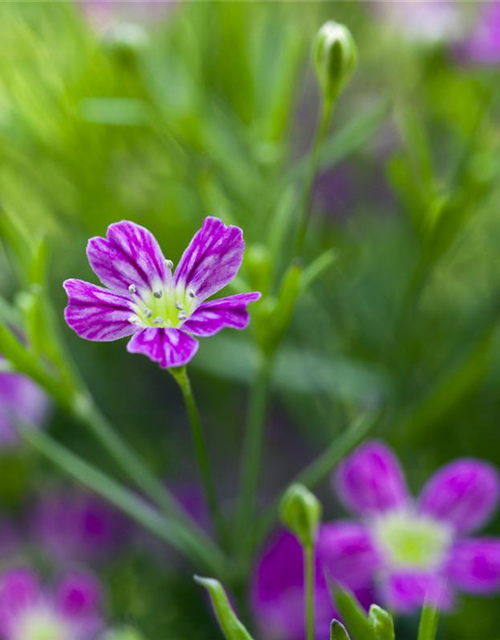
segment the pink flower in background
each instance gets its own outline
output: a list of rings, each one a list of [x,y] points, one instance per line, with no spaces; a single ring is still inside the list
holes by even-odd
[[[452,606],[455,591],[486,594],[500,589],[500,537],[476,537],[469,535],[487,521],[497,506],[500,494],[500,482],[496,470],[487,463],[473,459],[459,459],[443,467],[428,481],[417,500],[411,498],[397,459],[386,445],[373,441],[359,448],[340,465],[335,477],[336,490],[346,508],[360,517],[359,523],[334,523],[323,527],[318,553],[336,569],[335,573],[341,581],[348,575],[347,585],[369,586],[375,582],[384,603],[395,611],[409,612],[421,607],[426,597],[442,608]]]
[[[94,640],[101,629],[101,596],[99,584],[90,575],[73,573],[61,579],[53,590],[43,587],[36,573],[28,568],[17,568],[5,572],[0,578],[0,635],[3,640]]]
[[[0,373],[0,449],[8,448],[17,445],[19,441],[15,427],[17,421],[24,421],[33,426],[42,426],[48,414],[49,402],[47,397],[41,389],[29,379],[23,375],[11,373]]]
[[[173,274],[173,263],[165,258],[154,236],[143,227],[131,222],[123,221],[109,226],[106,238],[98,237],[89,240],[87,254],[91,267],[107,289],[79,280],[66,280],[64,286],[69,299],[65,314],[66,322],[80,337],[95,341],[111,341],[132,335],[127,347],[129,353],[142,353],[165,368],[183,366],[192,359],[198,348],[198,341],[192,336],[203,337],[212,336],[225,327],[245,329],[249,323],[248,304],[261,298],[259,293],[245,293],[209,301],[205,301],[226,286],[235,277],[243,261],[244,245],[241,229],[235,226],[227,226],[217,218],[207,216],[201,229],[196,233]]]
[[[498,0],[493,2],[488,2],[481,6],[481,11],[476,24],[468,38],[462,44],[457,47],[457,53],[459,58],[466,62],[491,65],[495,65],[500,64],[500,3]]]
[[[63,561],[77,562],[81,561],[90,562],[102,561],[114,556],[128,539],[130,534],[130,524],[124,517],[108,504],[96,496],[77,490],[60,490],[45,492],[35,506],[31,520],[32,536],[35,544],[39,545],[53,558]]]
[[[79,0],[78,3],[83,13],[94,28],[101,30],[119,22],[132,22],[144,24],[154,24],[166,17],[176,3],[172,0]]]

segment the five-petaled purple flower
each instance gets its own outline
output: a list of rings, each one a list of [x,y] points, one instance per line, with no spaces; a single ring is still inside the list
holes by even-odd
[[[496,508],[500,495],[500,482],[496,470],[487,463],[469,458],[459,459],[441,468],[426,484],[417,501],[410,498],[401,468],[391,450],[383,443],[371,441],[358,449],[340,465],[334,479],[335,487],[344,505],[362,518],[362,522],[338,522],[322,526],[317,554],[337,568],[335,572],[350,588],[376,584],[383,602],[396,611],[409,612],[421,606],[426,598],[441,608],[451,607],[455,590],[485,595],[500,588],[500,537],[470,537],[469,533],[482,525]]]
[[[26,568],[16,568],[8,571],[0,577],[0,637],[5,640],[93,640],[101,630],[101,600],[99,584],[87,574],[77,573],[69,574],[61,580],[53,591],[43,587],[34,571]]]
[[[235,226],[227,226],[217,218],[207,217],[184,253],[174,273],[172,260],[165,259],[155,238],[148,230],[132,222],[124,221],[110,225],[105,238],[95,237],[89,240],[87,254],[91,267],[107,289],[79,280],[66,280],[64,284],[69,300],[65,313],[66,322],[80,337],[95,341],[111,341],[133,335],[126,348],[132,353],[142,353],[166,368],[183,366],[192,359],[198,349],[198,343],[193,336],[204,337],[213,335],[225,327],[245,329],[250,321],[246,305],[259,299],[260,293],[244,293],[209,301],[205,301],[224,287],[234,278],[242,263],[244,250],[242,230]]]

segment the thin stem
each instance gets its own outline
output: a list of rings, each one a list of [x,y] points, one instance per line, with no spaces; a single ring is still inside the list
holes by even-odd
[[[187,372],[186,367],[180,367],[169,370],[177,382],[181,390],[186,408],[190,424],[198,467],[204,490],[207,503],[213,523],[218,534],[220,540],[225,540],[225,526],[220,509],[212,471],[202,427],[199,413]]]
[[[418,636],[418,640],[435,640],[438,625],[439,611],[435,608],[428,605],[424,605],[421,615]]]
[[[328,130],[330,120],[333,109],[333,102],[322,100],[320,114],[311,148],[308,165],[302,188],[299,212],[300,217],[295,244],[295,255],[300,257],[303,247],[310,218],[311,200],[311,194],[314,181],[320,163],[321,153],[321,148]]]
[[[305,594],[305,609],[306,631],[306,636],[307,640],[315,640],[315,621],[314,584],[315,580],[314,553],[314,545],[308,545],[304,547],[304,563],[305,585],[306,589]]]
[[[269,395],[270,383],[274,358],[272,354],[261,353],[258,369],[251,392],[246,429],[246,435],[243,452],[240,495],[239,499],[235,532],[236,536],[235,540],[240,545],[240,549],[243,556],[252,551],[255,533],[252,523],[254,522],[260,473],[260,469],[265,421]]]
[[[25,424],[19,426],[19,432],[23,439],[60,469],[91,490],[100,495],[157,536],[167,542],[194,562],[198,563],[220,575],[224,575],[226,568],[226,560],[216,545],[209,540],[201,544],[197,536],[181,524],[172,519],[168,520],[161,516],[155,509],[95,467],[84,461],[46,434],[36,429],[31,425]]]

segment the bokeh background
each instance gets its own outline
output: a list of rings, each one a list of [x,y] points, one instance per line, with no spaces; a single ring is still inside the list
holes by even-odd
[[[459,456],[481,456],[500,467],[500,263],[498,253],[500,233],[500,10],[496,3],[436,2],[97,2],[0,2],[0,195],[2,244],[0,286],[4,298],[15,299],[23,283],[7,238],[12,221],[34,236],[46,235],[50,249],[50,295],[67,342],[84,377],[105,412],[140,453],[203,521],[188,430],[180,397],[171,379],[146,359],[127,354],[122,343],[96,344],[81,341],[61,322],[65,299],[61,284],[68,276],[95,281],[84,255],[87,237],[103,234],[109,223],[127,218],[149,227],[174,263],[205,216],[213,214],[243,227],[248,247],[242,277],[259,288],[258,263],[265,258],[281,264],[288,257],[282,231],[293,224],[306,159],[317,118],[319,98],[311,57],[311,43],[319,25],[331,18],[349,26],[359,48],[359,68],[336,106],[314,191],[312,221],[306,244],[306,261],[333,246],[337,259],[299,302],[276,366],[261,483],[263,504],[349,424],[352,414],[382,399],[387,409],[376,433],[394,445],[416,490],[439,465]],[[137,625],[147,639],[219,638],[203,592],[192,583],[193,568],[125,521],[106,523],[106,516],[96,516],[95,555],[82,559],[77,542],[53,538],[62,531],[75,536],[70,506],[88,499],[31,451],[9,445],[0,454],[0,510],[7,542],[0,561],[8,565],[14,556],[29,557],[47,572],[74,558],[95,568],[105,585],[109,620]],[[251,333],[226,332],[203,342],[191,370],[225,507],[231,509],[237,479],[248,389],[256,363]],[[462,598],[455,612],[441,621],[440,638],[496,640],[500,632],[500,599]],[[84,430],[56,411],[48,409],[47,425],[62,443],[120,475]],[[327,482],[319,491],[327,519],[343,513]],[[68,492],[60,527],[47,501]],[[398,638],[415,638],[416,620],[400,619]],[[500,533],[499,519],[490,524],[490,533]]]

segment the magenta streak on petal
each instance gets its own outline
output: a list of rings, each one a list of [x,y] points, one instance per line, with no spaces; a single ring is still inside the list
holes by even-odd
[[[402,571],[388,576],[382,587],[385,602],[387,606],[400,613],[410,613],[421,608],[425,602],[432,603],[435,607],[445,610],[450,609],[453,604],[453,593],[448,586],[446,578],[436,573],[429,573],[413,571]]]
[[[130,335],[136,331],[136,327],[130,323],[130,318],[133,314],[132,304],[126,297],[111,292],[103,288],[80,280],[71,279],[64,282],[64,287],[68,295],[68,305],[65,310],[65,319],[69,326],[82,338],[94,341],[113,341]]]
[[[174,274],[174,283],[188,289],[192,289],[198,300],[204,300],[219,291],[233,279],[241,266],[245,246],[240,228],[233,226],[226,227],[222,221],[214,217],[206,217],[202,227],[195,235],[182,257]]]
[[[92,268],[103,284],[118,293],[129,295],[130,284],[136,286],[138,293],[145,289],[150,291],[157,282],[167,282],[167,271],[163,254],[154,236],[146,228],[131,222],[123,221],[109,226],[106,238],[96,237],[90,239],[87,248],[87,255]]]
[[[379,513],[392,509],[403,507],[408,501],[408,494],[403,474],[398,462],[390,448],[380,442],[372,441],[360,447],[339,466],[334,478],[334,483],[337,493],[344,504],[349,510],[362,514]]]
[[[492,466],[479,460],[469,459],[463,459],[452,462],[440,469],[426,484],[421,494],[419,505],[421,511],[453,525],[458,531],[470,531],[482,525],[490,516],[497,507],[500,493],[500,486],[498,474]]]
[[[260,299],[261,294],[257,292],[245,293],[206,302],[199,306],[182,326],[182,329],[200,337],[206,337],[214,335],[219,331],[225,328],[245,329],[248,326],[250,319],[247,308],[247,305]]]
[[[166,368],[183,366],[192,359],[198,349],[198,345],[197,341],[186,333],[177,329],[171,328],[148,328],[140,331],[132,337],[127,346],[127,350],[131,353],[140,353],[147,356],[152,360],[158,362],[162,368]]]
[[[500,538],[488,538],[473,538],[457,541],[451,551],[448,567],[448,574],[452,583],[462,590],[472,593],[485,594],[500,590]]]

